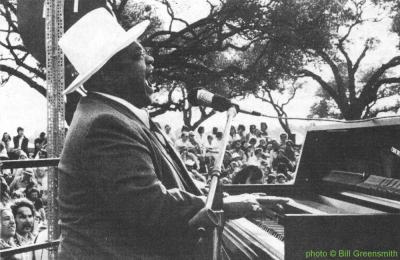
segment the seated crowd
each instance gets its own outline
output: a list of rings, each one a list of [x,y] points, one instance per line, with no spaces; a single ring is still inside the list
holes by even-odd
[[[45,150],[47,142],[45,133],[41,133],[39,138],[35,139],[35,147],[34,152],[30,154],[28,148],[28,140],[24,135],[24,128],[18,127],[18,135],[13,138],[13,146],[11,143],[11,138],[8,133],[4,133],[0,143],[0,175],[1,187],[0,191],[1,197],[0,207],[1,213],[1,229],[0,250],[27,245],[35,243],[40,233],[42,237],[47,237],[47,232],[41,232],[47,229],[47,220],[45,210],[47,198],[47,168],[26,168],[4,169],[2,167],[4,161],[11,160],[25,160],[31,158],[43,158],[47,157]],[[35,259],[33,252],[27,252],[4,258],[5,259]]]
[[[47,168],[1,169],[2,161],[11,159],[22,160],[30,158],[41,158],[46,157],[45,148],[47,141],[44,132],[35,141],[35,152],[30,155],[27,148],[28,140],[23,134],[24,129],[18,128],[18,135],[13,138],[14,147],[10,146],[11,138],[9,134],[5,132],[0,143],[1,217],[1,229],[0,250],[36,243],[38,236],[47,237],[47,222],[45,210],[47,194]],[[232,126],[223,160],[222,175],[222,181],[226,184],[281,184],[293,182],[293,175],[296,165],[296,151],[293,143],[286,133],[281,133],[278,140],[272,138],[268,135],[266,123],[261,123],[259,130],[255,125],[251,125],[248,134],[244,125]],[[189,131],[188,127],[183,126],[178,137],[173,134],[169,125],[165,125],[164,130],[168,141],[176,148],[187,168],[194,178],[201,182],[207,183],[210,179],[211,172],[223,143],[223,133],[215,127],[207,135],[203,126],[198,127],[197,132]],[[11,259],[35,259],[34,253],[29,252],[15,255]]]
[[[281,133],[278,139],[274,139],[269,136],[267,132],[267,123],[260,123],[260,130],[254,125],[250,125],[250,130],[246,134],[246,127],[242,125],[231,127],[225,154],[223,160],[222,181],[226,184],[277,184],[292,183],[297,162],[296,154],[298,153],[293,141],[289,139],[287,133]],[[223,142],[223,134],[217,127],[213,127],[212,132],[206,134],[203,126],[199,127],[196,132],[190,131],[187,126],[183,126],[178,136],[173,135],[170,125],[165,125],[164,130],[168,139],[174,146],[180,155],[188,170],[192,173],[194,178],[200,181],[205,182],[209,181],[209,175],[214,165]]]

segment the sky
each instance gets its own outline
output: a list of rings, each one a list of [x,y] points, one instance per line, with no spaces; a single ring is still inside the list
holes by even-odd
[[[47,102],[45,98],[36,91],[30,88],[22,81],[13,76],[6,85],[0,88],[0,133],[9,132],[12,136],[16,135],[16,129],[20,126],[24,127],[26,135],[32,142],[42,131],[46,132],[47,124]],[[362,65],[377,64],[388,61],[388,58],[399,52],[395,47],[400,41],[398,37],[389,33],[388,32],[389,21],[384,21],[378,24],[356,27],[354,40],[359,42],[358,38],[364,39],[367,37],[378,36],[384,44],[382,44],[368,55]],[[289,116],[294,117],[306,117],[309,113],[310,106],[316,101],[314,94],[317,89],[317,85],[312,80],[308,80],[301,91],[299,91],[295,98],[289,105],[286,110]],[[172,1],[175,5],[175,11],[181,17],[186,17],[189,22],[193,22],[207,15],[208,11],[208,5],[204,2],[193,0],[187,0],[185,1]],[[263,118],[240,114],[235,117],[233,125],[244,124],[248,126],[252,123],[259,125],[260,122],[267,122],[270,128],[275,128],[275,134],[283,130],[280,127],[277,119]],[[273,116],[277,116],[271,106],[256,99],[251,96],[246,99],[238,102],[241,106]],[[164,125],[168,123],[176,130],[183,125],[182,114],[174,112],[168,112],[154,119]],[[226,121],[226,113],[218,113],[203,123],[207,131],[212,129],[213,125],[223,129]],[[313,122],[307,121],[291,121],[291,124],[299,126],[307,126]],[[162,10],[158,11],[160,17],[167,18],[167,15]],[[328,73],[324,73],[322,78],[329,78],[333,76]],[[356,49],[356,51],[350,54],[354,56],[359,54]],[[182,25],[176,24],[177,28]],[[304,133],[299,134],[301,137]]]

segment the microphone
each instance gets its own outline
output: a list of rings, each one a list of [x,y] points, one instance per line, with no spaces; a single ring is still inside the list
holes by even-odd
[[[254,111],[249,110],[242,108],[237,104],[226,98],[222,96],[214,94],[202,88],[193,88],[188,93],[188,102],[193,106],[203,106],[210,107],[219,112],[228,111],[233,105],[237,111],[257,116],[261,116],[261,113]]]

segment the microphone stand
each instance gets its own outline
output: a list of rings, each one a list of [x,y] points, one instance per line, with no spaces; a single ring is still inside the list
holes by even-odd
[[[199,226],[198,230],[201,238],[204,233],[205,227],[210,223],[213,228],[213,241],[212,245],[213,249],[212,254],[212,260],[221,260],[221,242],[220,238],[223,228],[224,219],[223,204],[223,197],[222,186],[220,181],[222,165],[225,153],[233,118],[237,115],[237,110],[233,105],[227,112],[227,123],[224,130],[223,137],[223,141],[219,151],[217,159],[211,173],[211,179],[209,191],[206,202],[205,207],[197,213],[195,217],[188,222],[190,224]]]

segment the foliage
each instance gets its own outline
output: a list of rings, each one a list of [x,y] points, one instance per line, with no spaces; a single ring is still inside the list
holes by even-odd
[[[400,56],[394,56],[384,63],[374,68],[362,68],[362,63],[367,55],[380,43],[380,39],[370,37],[364,40],[361,52],[355,56],[356,49],[361,47],[354,42],[353,35],[358,26],[377,23],[387,16],[394,16],[395,1],[375,1],[357,0],[329,1],[319,0],[317,1],[300,1],[303,8],[311,8],[310,16],[299,22],[297,27],[293,27],[290,33],[292,37],[284,43],[292,48],[301,50],[307,60],[298,72],[299,76],[313,78],[335,103],[340,111],[340,115],[331,114],[327,113],[328,100],[315,104],[311,111],[311,115],[340,117],[348,120],[364,118],[375,116],[380,112],[395,111],[399,108],[397,103],[390,106],[376,106],[377,102],[380,98],[398,95],[395,91],[385,91],[396,87],[400,82],[400,74],[393,71],[400,65]],[[310,68],[310,62],[319,64],[321,68],[329,68],[318,72]],[[333,79],[323,79],[328,71],[333,75]],[[375,12],[371,15],[372,7]]]

